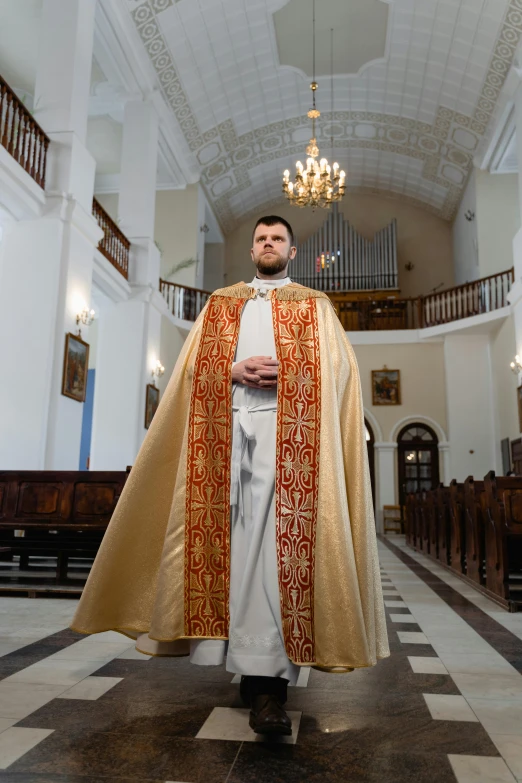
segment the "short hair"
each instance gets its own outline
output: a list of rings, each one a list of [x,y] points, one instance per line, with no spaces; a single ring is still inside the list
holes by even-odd
[[[284,225],[288,232],[290,238],[290,242],[291,246],[294,246],[295,239],[293,230],[291,226],[288,221],[281,217],[276,215],[268,215],[270,216],[265,216],[258,219],[254,227],[252,235],[252,244],[254,238],[256,229],[260,225],[265,225],[270,227],[275,225],[280,224]]]

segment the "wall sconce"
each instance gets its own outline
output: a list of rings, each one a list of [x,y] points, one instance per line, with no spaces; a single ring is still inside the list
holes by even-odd
[[[157,385],[155,383],[156,377],[160,377],[164,374],[165,370],[164,366],[162,365],[160,360],[156,360],[151,374],[153,379],[153,386]]]
[[[468,209],[464,216],[465,218],[468,222],[472,222],[475,218],[475,212],[474,212],[469,209]]]
[[[516,355],[514,360],[510,364],[511,371],[516,375],[517,375],[522,372],[522,363],[521,363],[519,355]]]
[[[93,322],[96,314],[94,310],[84,306],[83,310],[76,315],[76,323],[78,327],[80,327],[80,323],[86,326],[90,326]],[[81,338],[81,327],[78,330],[78,334]]]

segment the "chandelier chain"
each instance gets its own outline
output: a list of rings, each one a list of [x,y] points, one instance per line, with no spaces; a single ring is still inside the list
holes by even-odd
[[[310,86],[312,93],[312,109],[307,113],[312,122],[312,137],[306,149],[307,157],[306,169],[301,162],[297,160],[296,167],[295,182],[290,180],[290,170],[285,170],[283,174],[283,192],[291,204],[300,207],[329,208],[331,204],[343,198],[345,191],[345,172],[339,169],[339,164],[335,161],[331,167],[327,159],[323,158],[318,162],[319,151],[316,135],[316,119],[320,117],[320,112],[316,107],[316,93],[318,86],[316,79],[315,17],[315,0],[312,0],[312,25],[313,41],[312,45],[313,63],[313,80]],[[334,85],[333,74],[333,28],[331,28],[331,129],[331,137],[332,159],[334,150],[333,127],[333,110],[334,102],[333,89]]]

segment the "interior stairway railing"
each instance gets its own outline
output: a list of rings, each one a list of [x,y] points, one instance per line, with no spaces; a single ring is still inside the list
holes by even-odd
[[[93,198],[93,215],[104,232],[104,236],[98,245],[98,249],[113,266],[122,274],[125,279],[128,279],[130,242],[122,232],[97,200]]]
[[[41,128],[22,102],[0,75],[0,143],[43,190],[45,183],[47,156],[50,139]]]

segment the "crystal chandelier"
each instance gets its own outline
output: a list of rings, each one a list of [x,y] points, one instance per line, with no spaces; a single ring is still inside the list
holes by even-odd
[[[318,86],[315,80],[315,0],[313,0],[313,80],[310,86],[312,93],[312,107],[306,115],[312,120],[312,137],[306,149],[308,157],[305,169],[301,161],[297,161],[296,166],[295,182],[290,180],[290,170],[285,170],[283,176],[283,191],[290,204],[300,207],[329,208],[331,204],[342,199],[345,192],[345,174],[343,170],[339,171],[339,164],[334,162],[332,168],[325,157],[318,162],[319,150],[317,143],[315,126],[316,120],[320,117],[320,113],[316,106],[316,93]],[[332,31],[332,123],[333,121],[333,29]]]

